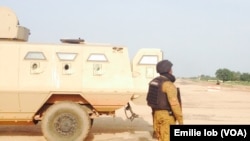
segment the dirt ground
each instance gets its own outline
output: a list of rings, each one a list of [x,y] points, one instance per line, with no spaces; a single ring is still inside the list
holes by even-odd
[[[187,80],[178,79],[176,84],[181,90],[182,102],[184,117],[184,124],[250,124],[250,87],[242,86],[216,85],[215,83],[203,82],[195,82]],[[151,137],[152,131],[152,122],[151,111],[145,102],[145,96],[141,96],[131,103],[134,112],[138,114],[139,118],[132,120],[127,119],[124,112],[124,107],[116,111],[116,117],[107,117],[103,116],[95,119],[93,126],[86,140],[89,141],[157,141]],[[40,124],[33,126],[0,126],[0,141],[46,141],[42,135]]]

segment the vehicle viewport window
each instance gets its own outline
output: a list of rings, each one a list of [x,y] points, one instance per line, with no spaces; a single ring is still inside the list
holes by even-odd
[[[46,60],[45,55],[44,56],[43,52],[28,52],[25,56],[25,58],[23,59],[28,60]]]
[[[77,53],[66,53],[58,52],[57,54],[58,58],[62,61],[74,61],[77,55]]]
[[[155,55],[146,55],[142,56],[142,57],[139,62],[140,65],[156,65],[158,61],[158,57]]]
[[[88,61],[93,61],[106,62],[108,61],[107,57],[103,54],[90,54],[88,58]]]

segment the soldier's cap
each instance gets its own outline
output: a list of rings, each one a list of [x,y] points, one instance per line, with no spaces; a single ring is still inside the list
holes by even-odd
[[[173,65],[169,60],[161,60],[163,61],[159,61],[156,66],[156,69],[157,73],[161,73],[160,74],[164,73],[168,73],[171,69]]]

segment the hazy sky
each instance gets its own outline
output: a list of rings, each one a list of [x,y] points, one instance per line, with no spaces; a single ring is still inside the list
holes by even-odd
[[[0,6],[6,6],[12,9],[17,15],[21,26],[29,28],[31,32],[28,42],[59,43],[61,38],[82,38],[89,42],[108,43],[125,46],[129,48],[130,57],[132,58],[139,48],[161,48],[164,53],[164,59],[168,59],[174,64],[173,68],[174,74],[178,77],[186,77],[197,76],[202,74],[207,75],[214,76],[217,69],[222,68],[226,68],[232,71],[246,72],[250,74],[250,0],[87,0],[43,0],[39,1],[33,0],[0,0]]]

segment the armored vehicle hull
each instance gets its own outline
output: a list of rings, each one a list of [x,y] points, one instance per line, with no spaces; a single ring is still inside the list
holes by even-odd
[[[138,51],[133,59],[129,58],[128,48],[126,47],[107,44],[99,44],[87,43],[80,39],[69,40],[65,39],[60,43],[56,44],[42,43],[32,43],[28,42],[27,33],[29,33],[29,29],[25,28],[21,31],[17,29],[20,28],[19,23],[12,11],[7,8],[0,8],[0,19],[11,20],[5,23],[12,23],[0,29],[0,68],[0,124],[35,124],[41,121],[43,133],[46,139],[50,141],[55,140],[66,141],[70,140],[81,141],[87,136],[94,118],[104,114],[114,116],[116,110],[123,107],[130,108],[128,103],[139,94],[146,94],[148,82],[157,75],[155,68],[156,63],[162,59],[162,51],[159,49],[149,49],[143,48]],[[6,32],[6,34],[1,33]]]

